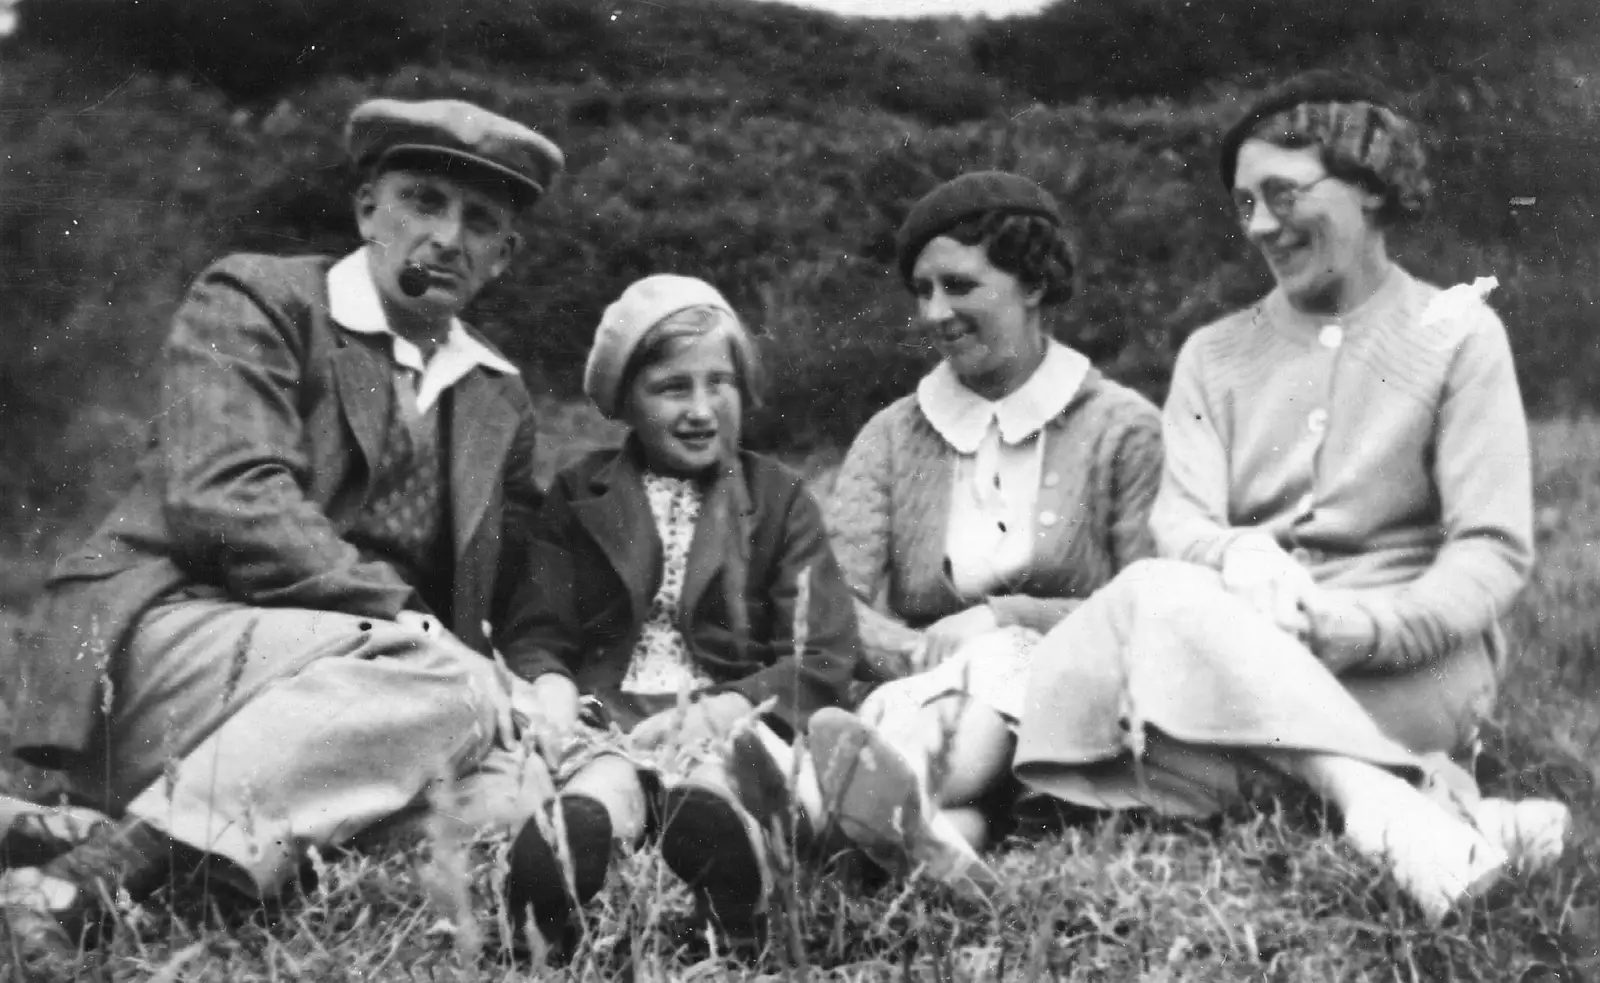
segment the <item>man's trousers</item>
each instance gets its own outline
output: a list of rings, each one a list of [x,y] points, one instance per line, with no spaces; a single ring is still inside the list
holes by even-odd
[[[508,678],[498,665],[451,637],[431,638],[386,621],[324,611],[253,607],[216,598],[181,597],[152,609],[138,624],[112,684],[109,738],[98,760],[67,773],[75,798],[84,805],[145,821],[180,842],[231,862],[244,889],[269,897],[294,875],[310,847],[341,844],[385,818],[433,801],[448,804],[472,831],[512,828],[552,794],[543,762],[519,744],[511,720]]]

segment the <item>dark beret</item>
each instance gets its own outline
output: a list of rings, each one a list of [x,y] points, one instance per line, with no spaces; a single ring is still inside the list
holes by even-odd
[[[1014,173],[993,170],[967,173],[941,184],[916,202],[900,227],[896,241],[898,263],[903,280],[909,283],[917,257],[930,240],[967,220],[988,212],[1037,215],[1049,219],[1059,226],[1064,224],[1058,204],[1050,194],[1033,181]]]

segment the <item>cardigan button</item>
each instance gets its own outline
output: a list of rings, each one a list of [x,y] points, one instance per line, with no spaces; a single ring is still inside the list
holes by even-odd
[[[1320,329],[1319,336],[1319,341],[1322,346],[1329,349],[1336,349],[1342,344],[1344,333],[1343,328],[1337,324],[1327,324]]]
[[[1039,513],[1038,520],[1039,525],[1048,528],[1053,526],[1056,522],[1058,518],[1056,513],[1050,510],[1046,510]]]
[[[1326,430],[1329,416],[1328,411],[1323,408],[1318,408],[1308,413],[1307,424],[1309,432],[1317,436],[1323,435]]]
[[[1043,477],[1042,483],[1045,488],[1054,488],[1059,484],[1060,480],[1059,474],[1053,471],[1045,474]]]

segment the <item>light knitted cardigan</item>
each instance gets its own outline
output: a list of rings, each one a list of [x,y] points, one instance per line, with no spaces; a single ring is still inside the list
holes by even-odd
[[[1525,582],[1532,561],[1530,460],[1526,423],[1504,326],[1470,286],[1442,292],[1394,266],[1373,297],[1341,318],[1314,318],[1294,309],[1280,292],[1195,333],[1180,352],[1163,418],[1168,457],[1151,524],[1162,553],[1217,568],[1229,543],[1247,530],[1265,530],[1306,565],[1318,583],[1331,589],[1332,613],[1313,626],[1316,641],[1356,660],[1350,671],[1399,672],[1434,662],[1458,646],[1488,640],[1499,660],[1497,622]]]
[[[895,678],[906,673],[905,657],[920,639],[917,630],[975,603],[958,595],[945,572],[946,525],[957,453],[934,428],[911,393],[872,417],[853,442],[827,502],[833,548],[850,586],[858,595],[857,613],[868,664],[879,678]],[[987,599],[1002,625],[1020,625],[1047,632],[1081,601],[1133,561],[1154,554],[1147,515],[1160,480],[1161,440],[1159,413],[1144,397],[1090,370],[1075,397],[1046,426],[1034,561],[1013,592]]]

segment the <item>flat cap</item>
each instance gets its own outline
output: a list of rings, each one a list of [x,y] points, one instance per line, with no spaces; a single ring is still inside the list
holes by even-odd
[[[506,181],[519,202],[526,205],[544,194],[564,167],[564,155],[555,143],[528,127],[470,103],[457,100],[406,101],[383,98],[366,101],[352,111],[346,129],[347,150],[359,171],[378,169],[398,157],[420,159],[432,157],[471,165]]]

